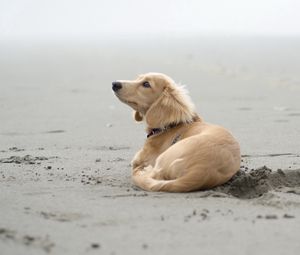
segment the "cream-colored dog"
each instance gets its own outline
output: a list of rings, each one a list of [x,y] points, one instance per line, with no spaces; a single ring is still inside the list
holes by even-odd
[[[135,110],[134,117],[136,121],[140,121],[145,120],[147,127],[147,139],[143,147],[135,156],[132,162],[133,170],[132,176],[134,184],[145,190],[152,191],[183,192],[210,188],[227,182],[240,168],[240,148],[238,143],[232,135],[222,127],[206,123],[198,116],[190,99],[183,88],[176,85],[173,80],[164,74],[154,73],[141,75],[135,80],[131,81],[123,80],[116,81],[112,83],[112,88],[116,95],[121,101],[130,106]]]

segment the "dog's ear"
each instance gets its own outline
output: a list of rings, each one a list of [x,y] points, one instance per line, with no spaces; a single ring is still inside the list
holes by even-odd
[[[134,111],[133,114],[134,119],[138,122],[142,121],[143,120],[143,116],[140,112],[136,111]]]
[[[186,94],[184,89],[180,87],[173,88],[171,87],[165,89],[159,99],[156,100],[147,112],[145,116],[146,121],[149,127],[154,128],[162,128],[167,126],[171,124],[177,124],[182,122],[185,123],[192,121],[195,114],[194,111],[194,106],[189,98]]]

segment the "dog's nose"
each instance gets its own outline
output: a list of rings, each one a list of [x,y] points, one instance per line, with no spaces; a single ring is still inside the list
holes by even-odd
[[[122,83],[117,81],[113,81],[115,82],[112,82],[112,88],[114,92],[115,90],[115,92],[121,89],[122,87]]]

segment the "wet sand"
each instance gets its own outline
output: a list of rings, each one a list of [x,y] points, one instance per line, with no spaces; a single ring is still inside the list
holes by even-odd
[[[0,225],[0,249],[2,254],[181,254],[185,253],[224,254],[298,254],[300,250],[299,238],[300,232],[300,102],[300,54],[299,39],[253,38],[201,38],[171,39],[165,38],[160,40],[84,43],[2,43],[0,49]],[[179,82],[186,84],[200,115],[207,121],[225,126],[240,140],[242,151],[242,166],[240,172],[227,183],[215,189],[184,194],[148,193],[133,187],[130,180],[130,162],[134,154],[142,145],[145,138],[144,126],[132,121],[131,110],[116,99],[111,92],[111,81],[118,79],[133,79],[137,74],[150,71],[164,72]]]

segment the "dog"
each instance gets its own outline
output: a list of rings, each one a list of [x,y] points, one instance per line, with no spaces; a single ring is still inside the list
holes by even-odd
[[[166,75],[159,73],[149,73],[138,76],[136,80],[117,80],[112,83],[112,90],[119,100],[133,108],[135,121],[146,121],[147,138],[142,149],[136,153],[131,163],[132,167],[132,178],[135,185],[146,191],[181,192],[187,192],[212,188],[228,181],[240,168],[241,157],[239,144],[229,131],[219,126],[207,123],[195,112],[195,108],[184,87],[176,85],[174,81]]]

